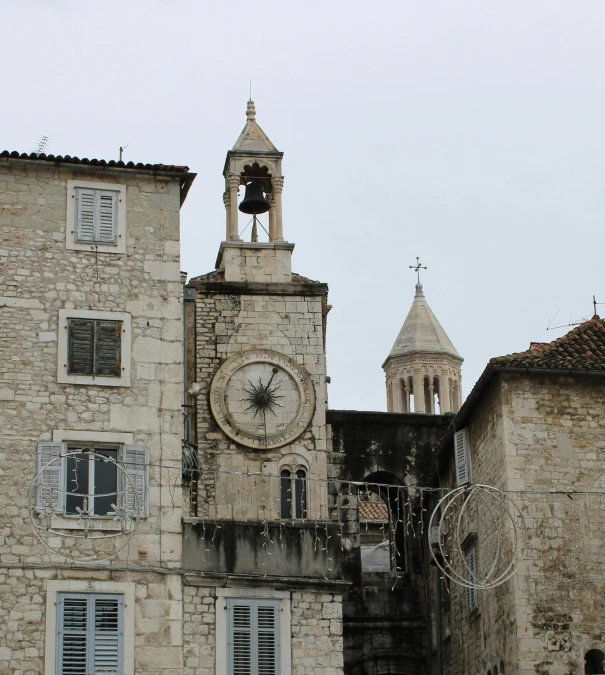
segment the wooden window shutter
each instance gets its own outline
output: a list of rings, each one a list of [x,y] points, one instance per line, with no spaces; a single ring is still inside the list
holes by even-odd
[[[75,229],[74,236],[76,241],[89,242],[95,242],[95,195],[96,191],[90,189],[76,188],[76,210]]]
[[[145,518],[149,516],[149,466],[150,456],[148,448],[125,445],[122,449],[121,460],[125,470],[131,480],[124,478],[122,487],[124,506],[129,516]]]
[[[123,596],[109,596],[97,595],[92,598],[93,608],[91,620],[93,629],[91,637],[92,644],[90,649],[92,664],[90,671],[95,673],[104,672],[111,673],[120,672],[123,659],[122,651],[123,637]]]
[[[468,550],[465,557],[467,569],[466,570],[467,582],[474,584],[477,582],[477,566],[476,547],[474,546]],[[466,591],[467,603],[467,608],[469,613],[478,609],[478,593],[476,588],[472,587],[467,587]]]
[[[94,336],[95,330],[94,321],[85,319],[68,319],[68,373],[75,374],[94,374]]]
[[[74,236],[76,241],[109,244],[117,244],[117,225],[118,193],[114,191],[106,191],[95,189],[76,188],[76,214]]]
[[[96,321],[95,350],[95,363],[94,374],[109,376],[121,376],[121,345],[122,325],[122,321]]]
[[[455,459],[456,471],[456,485],[461,486],[471,482],[470,451],[468,437],[468,429],[464,428],[454,434]]]
[[[86,675],[88,671],[88,645],[89,614],[88,607],[89,599],[86,595],[70,596],[60,595],[58,599],[58,628],[57,642],[58,662],[57,675]]]
[[[64,458],[67,451],[67,443],[40,442],[37,448],[37,472],[41,474],[36,491],[36,508],[39,513],[49,506],[56,512],[62,513],[64,509],[65,496],[64,491]]]
[[[121,672],[123,661],[124,604],[122,595],[88,594],[59,594],[57,604],[58,617],[57,626],[57,675],[86,675],[90,673],[111,672]]]
[[[98,191],[97,195],[98,201],[98,241],[105,243],[115,244],[117,240],[117,202],[118,196],[116,192],[108,192]]]
[[[257,600],[229,599],[227,603],[228,621],[228,675],[280,675],[279,613],[279,601],[271,600]]]

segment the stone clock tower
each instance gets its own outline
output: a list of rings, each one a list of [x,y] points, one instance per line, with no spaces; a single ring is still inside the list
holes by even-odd
[[[268,673],[291,672],[337,673],[342,672],[342,636],[327,625],[321,640],[308,640],[306,670],[291,660],[297,632],[301,612],[295,612],[296,603],[313,602],[304,611],[318,627],[328,612],[339,618],[343,586],[338,561],[341,554],[340,524],[331,518],[327,476],[325,328],[328,286],[291,272],[293,244],[286,241],[282,210],[282,156],[257,123],[254,102],[248,101],[245,127],[225,161],[226,238],[220,245],[215,271],[192,279],[185,289],[188,331],[187,386],[192,394],[186,405],[200,470],[191,472],[190,517],[184,520],[184,567],[204,572],[194,581],[216,596],[216,672],[232,672],[223,658],[234,658],[229,626],[219,629],[219,598],[237,598],[280,603],[281,671],[261,670]]]

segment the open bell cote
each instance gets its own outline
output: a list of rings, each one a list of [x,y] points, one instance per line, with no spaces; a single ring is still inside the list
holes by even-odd
[[[233,148],[228,151],[223,173],[225,180],[224,202],[226,210],[226,241],[241,241],[239,221],[238,194],[241,186],[250,187],[258,202],[265,201],[267,208],[263,211],[256,211],[256,213],[268,212],[268,234],[269,242],[283,242],[282,201],[283,178],[281,163],[283,155],[270,140],[257,122],[254,102],[249,100],[247,106],[246,123]],[[253,213],[249,208],[250,190],[246,189],[246,196],[242,204],[244,213]]]

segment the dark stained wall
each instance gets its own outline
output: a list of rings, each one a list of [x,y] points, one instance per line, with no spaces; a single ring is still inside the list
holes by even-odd
[[[407,675],[428,673],[429,624],[424,573],[422,538],[418,532],[415,537],[409,528],[399,527],[397,548],[402,552],[401,569],[398,573],[362,573],[359,543],[359,521],[352,513],[345,517],[345,533],[352,545],[351,550],[343,552],[343,576],[353,584],[343,603],[344,623],[345,675]],[[454,416],[330,410],[326,417],[331,430],[332,450],[330,456],[332,477],[347,481],[367,481],[403,485],[427,485],[433,466],[434,452]],[[418,522],[420,504],[415,500],[413,521]],[[357,501],[354,497],[350,500],[351,510],[357,509]]]

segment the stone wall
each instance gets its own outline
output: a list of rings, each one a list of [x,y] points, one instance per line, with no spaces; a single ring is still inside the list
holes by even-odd
[[[51,579],[127,579],[137,581],[136,670],[149,673],[180,667],[180,577],[133,571],[127,574],[111,570],[127,564],[134,570],[148,566],[181,567],[182,304],[179,277],[179,182],[130,172],[95,171],[82,166],[56,166],[50,163],[1,160],[0,165],[0,261],[0,404],[0,561],[1,565],[0,666],[11,672],[38,673],[43,671],[45,619],[45,583]],[[66,433],[80,440],[99,441],[99,433],[119,434],[127,443],[150,448],[150,516],[141,522],[128,547],[102,571],[59,571],[65,560],[48,552],[36,541],[29,519],[29,489],[36,472],[36,443],[66,438]],[[124,312],[131,316],[132,377],[128,387],[57,383],[59,313],[61,309]],[[119,183],[126,186],[126,255],[66,250],[67,180]]]

